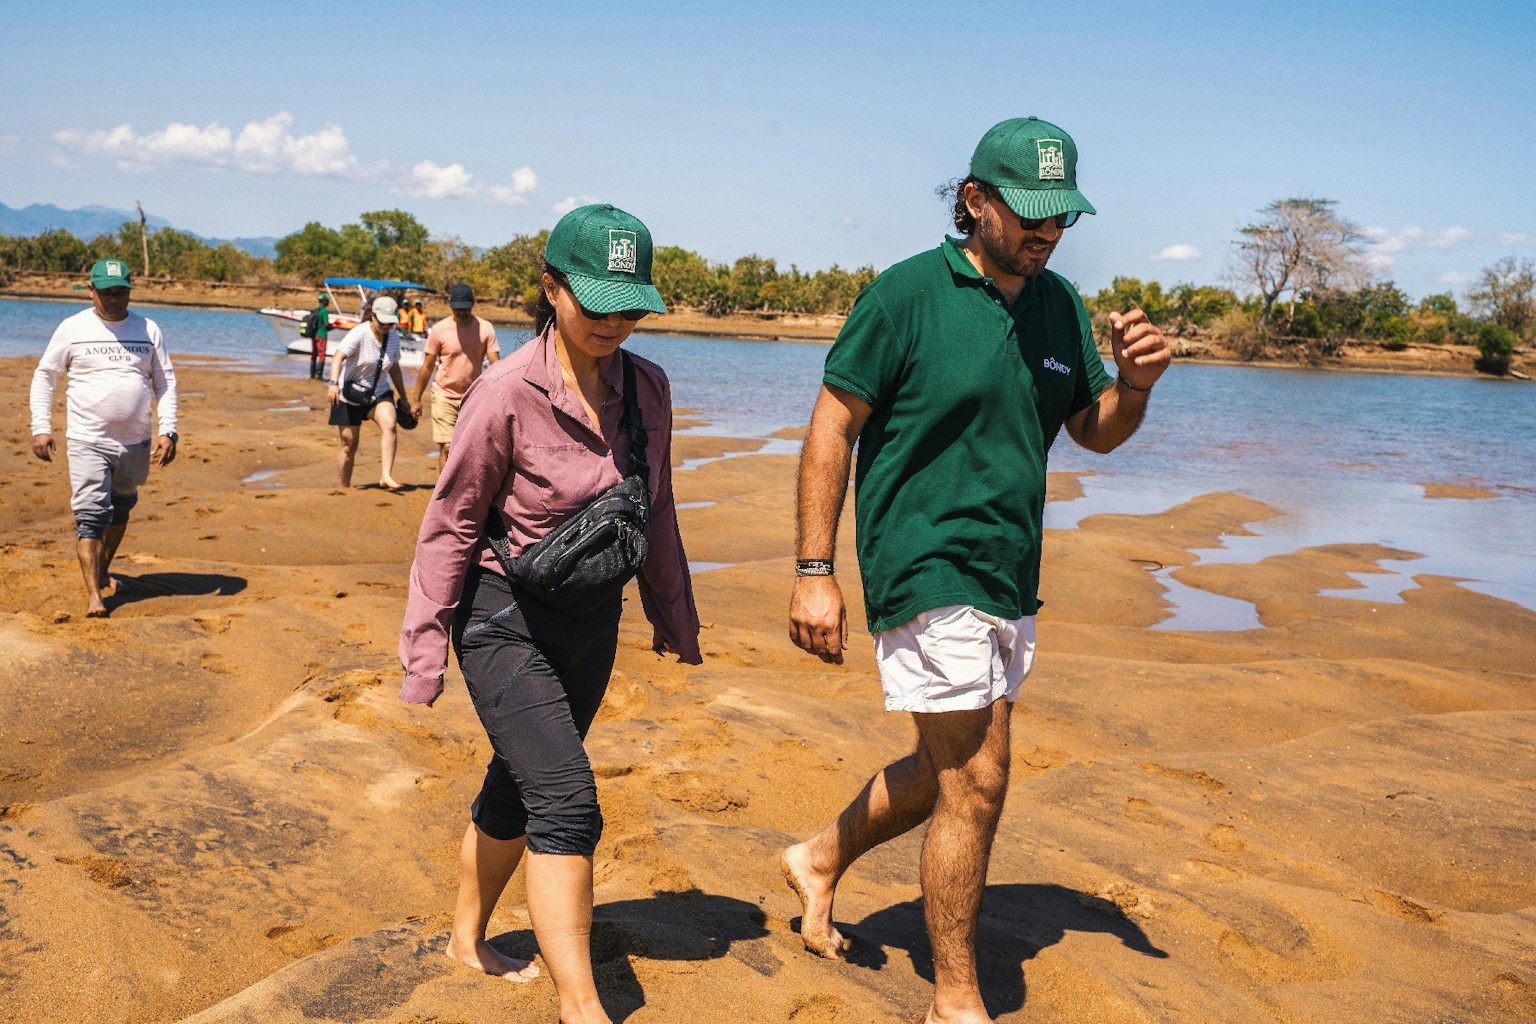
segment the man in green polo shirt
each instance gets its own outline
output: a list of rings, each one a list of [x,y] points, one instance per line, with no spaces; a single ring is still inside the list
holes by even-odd
[[[1074,287],[1045,266],[1067,227],[1094,209],[1076,188],[1076,144],[1061,128],[1032,117],[1007,120],[985,133],[956,192],[953,219],[962,236],[889,268],[861,294],[829,354],[799,470],[797,573],[789,629],[794,643],[830,663],[841,663],[847,644],[846,608],[834,572],[834,542],[855,441],[857,546],[869,627],[874,637],[887,711],[912,712],[918,731],[917,750],[880,771],[832,824],[782,854],[786,878],[805,904],[800,933],[808,950],[833,959],[844,944],[831,919],[835,887],[844,872],[866,851],[931,819],[922,849],[921,878],[936,977],[929,1021],[989,1021],[976,980],[974,937],[989,855],[1008,782],[1009,712],[1033,661],[1047,453],[1062,426],[1078,445],[1106,454],[1131,436],[1170,357],[1165,340],[1140,309],[1109,316],[1117,378],[1112,381],[1098,355],[1088,316]]]

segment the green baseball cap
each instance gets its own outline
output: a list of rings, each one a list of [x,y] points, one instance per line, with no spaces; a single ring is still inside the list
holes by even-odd
[[[664,314],[666,307],[651,281],[652,243],[650,232],[639,219],[609,204],[594,204],[578,208],[564,215],[551,231],[545,247],[545,262],[567,276],[572,292],[582,307],[593,313],[603,314],[638,309]]]
[[[94,288],[101,289],[116,287],[132,288],[131,269],[125,261],[113,258],[104,258],[95,262],[90,271],[90,283]]]
[[[1060,128],[1035,116],[1006,120],[994,126],[981,138],[971,159],[970,172],[973,176],[996,187],[1010,209],[1021,217],[1033,219],[1050,217],[1069,212],[1095,214],[1096,210],[1077,189],[1076,178],[1077,151],[1073,139]]]

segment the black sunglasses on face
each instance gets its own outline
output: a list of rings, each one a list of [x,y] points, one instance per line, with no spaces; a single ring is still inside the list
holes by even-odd
[[[1064,230],[1077,222],[1080,216],[1080,211],[1070,211],[1047,218],[1019,218],[1020,227],[1027,231],[1039,230],[1047,221],[1052,221],[1057,229]]]
[[[1060,231],[1069,228],[1077,222],[1081,215],[1081,211],[1070,211],[1047,218],[1026,218],[1016,215],[1021,228],[1026,231],[1035,231],[1042,227],[1048,221],[1052,222]],[[1000,192],[995,187],[983,185],[982,189],[987,196],[1001,203],[1013,214],[1012,208],[1008,207]]]

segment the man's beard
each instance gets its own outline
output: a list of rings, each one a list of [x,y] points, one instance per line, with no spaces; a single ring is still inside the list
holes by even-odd
[[[998,271],[1009,275],[1030,278],[1037,276],[1045,270],[1049,257],[1036,259],[1023,256],[1019,251],[1022,245],[1010,247],[1004,237],[1000,222],[995,218],[983,218],[977,220],[976,227],[978,239],[987,258]],[[1039,239],[1027,238],[1023,242],[1040,243]]]

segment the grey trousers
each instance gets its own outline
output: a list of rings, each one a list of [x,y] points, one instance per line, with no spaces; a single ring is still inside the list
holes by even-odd
[[[148,479],[151,451],[151,441],[123,448],[111,442],[90,442],[69,438],[67,442],[67,455],[72,488],[72,508],[76,522],[77,538],[102,539],[109,524],[126,524],[138,499],[138,488]]]

